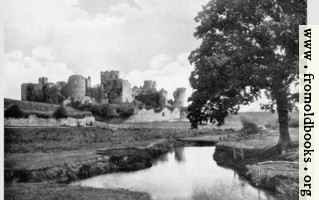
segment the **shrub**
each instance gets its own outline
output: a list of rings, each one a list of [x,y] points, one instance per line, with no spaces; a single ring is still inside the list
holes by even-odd
[[[53,117],[57,118],[55,119],[67,118],[68,116],[67,117],[67,112],[63,105],[62,105],[58,107],[55,111],[53,115]]]
[[[102,104],[100,105],[94,105],[91,107],[91,111],[93,115],[95,115],[104,119],[108,119],[112,117],[112,115],[113,117],[115,112],[114,108],[113,108],[108,104]]]
[[[49,113],[35,113],[35,114],[38,118],[42,118],[46,119],[51,118],[51,114]]]
[[[28,114],[23,112],[18,105],[15,104],[11,106],[4,112],[4,117],[7,118],[24,118],[28,117]]]
[[[120,117],[125,118],[127,118],[131,116],[132,115],[134,115],[134,105],[130,104],[121,104],[116,110]]]
[[[241,129],[241,133],[242,132],[247,135],[251,135],[256,134],[259,132],[259,128],[258,127],[255,123],[250,121],[246,118],[242,117],[241,120],[241,124],[242,122],[243,128]]]

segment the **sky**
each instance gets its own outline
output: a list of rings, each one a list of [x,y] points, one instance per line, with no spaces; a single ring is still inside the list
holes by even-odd
[[[27,0],[4,0],[4,72],[3,76],[5,84],[4,97],[16,99],[20,99],[20,84],[31,82],[36,83],[39,77],[48,77],[49,82],[66,81],[70,75],[77,74],[91,77],[93,85],[100,83],[100,72],[108,70],[119,70],[121,78],[128,79],[132,86],[142,86],[145,80],[157,80],[157,89],[163,88],[168,91],[168,98],[172,98],[172,94],[177,87],[186,87],[186,97],[190,96],[192,92],[188,79],[194,67],[189,63],[188,58],[191,51],[199,47],[200,41],[194,38],[193,34],[196,26],[194,19],[203,6],[209,0]],[[248,106],[241,107],[241,111],[258,111],[260,102],[257,102]],[[264,98],[262,102],[268,102]]]

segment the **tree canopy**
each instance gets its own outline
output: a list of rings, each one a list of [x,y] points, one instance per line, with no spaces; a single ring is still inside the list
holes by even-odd
[[[288,111],[292,109],[296,95],[291,92],[290,86],[298,80],[298,33],[299,25],[306,23],[306,15],[307,5],[305,0],[211,0],[198,15],[195,20],[199,25],[196,29],[194,36],[201,41],[201,45],[189,55],[189,60],[195,67],[189,79],[194,92],[189,99],[191,103],[188,116],[193,128],[208,123],[216,123],[221,126],[228,114],[236,114],[241,105],[246,105],[260,98],[261,92],[265,91],[270,101],[268,105],[263,105],[263,109],[273,110],[276,103],[280,126],[280,132],[285,135],[283,140],[290,142],[288,127]]]

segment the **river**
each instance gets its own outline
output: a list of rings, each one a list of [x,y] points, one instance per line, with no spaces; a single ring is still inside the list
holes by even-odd
[[[177,149],[173,152],[167,153],[160,158],[155,160],[151,168],[140,170],[133,172],[124,172],[102,175],[73,183],[73,185],[89,186],[99,188],[125,188],[134,191],[139,191],[148,192],[154,200],[204,200],[208,199],[217,200],[277,200],[276,196],[271,192],[253,187],[246,181],[241,179],[234,170],[224,168],[217,165],[212,156],[216,147],[183,147]]]

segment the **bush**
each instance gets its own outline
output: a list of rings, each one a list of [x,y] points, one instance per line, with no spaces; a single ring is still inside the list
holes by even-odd
[[[53,117],[57,118],[55,119],[67,118],[68,116],[67,117],[67,112],[63,105],[62,105],[58,107],[55,111],[53,115]]]
[[[241,120],[243,127],[241,130],[241,132],[247,135],[251,135],[256,134],[259,132],[259,128],[258,127],[255,123],[250,121],[246,118],[242,117]]]
[[[113,108],[108,104],[103,104],[99,105],[93,105],[91,106],[91,110],[92,114],[99,117],[103,119],[108,119],[115,115],[115,109]]]
[[[51,114],[49,113],[35,113],[35,114],[38,118],[42,118],[46,119],[51,118]]]
[[[121,104],[116,110],[120,117],[125,118],[127,118],[133,115],[134,115],[134,105],[130,104]]]
[[[27,118],[28,116],[28,114],[23,112],[18,105],[15,104],[11,106],[4,112],[4,117],[7,118]]]

